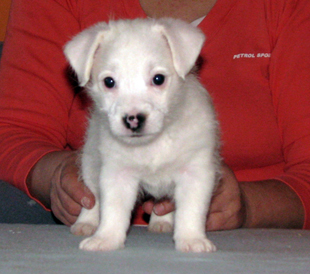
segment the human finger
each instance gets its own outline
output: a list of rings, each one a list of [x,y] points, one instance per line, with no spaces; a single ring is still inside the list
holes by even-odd
[[[91,209],[95,204],[95,197],[91,191],[89,189],[84,183],[83,181],[79,180],[78,171],[77,167],[74,165],[68,165],[62,170],[60,178],[60,183],[63,190],[74,202],[88,209]]]
[[[150,215],[153,211],[154,205],[155,204],[153,199],[152,199],[145,201],[142,206],[143,211],[148,214]]]
[[[52,191],[54,192],[51,192],[51,209],[56,218],[63,223],[68,226],[71,226],[76,221],[78,214],[76,214],[68,213],[71,211],[80,212],[81,206],[77,204],[75,205],[76,209],[71,210],[70,208],[74,207],[73,203],[69,206],[64,207],[63,202],[63,196],[61,199],[59,195],[58,195],[56,191]]]
[[[74,216],[78,216],[79,215],[82,208],[82,205],[74,200],[61,186],[57,185],[56,184],[55,189],[51,194],[51,198],[52,198],[54,203],[59,204],[60,204],[62,209],[64,210],[69,214]]]
[[[170,200],[164,200],[158,203],[155,203],[154,208],[153,206],[153,211],[156,215],[160,216],[165,215],[175,210],[175,203]]]

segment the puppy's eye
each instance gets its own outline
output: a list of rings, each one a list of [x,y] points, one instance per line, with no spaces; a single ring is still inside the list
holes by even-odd
[[[155,85],[159,86],[163,84],[165,81],[165,76],[161,74],[156,74],[153,79],[152,83]]]
[[[111,77],[108,77],[104,78],[104,83],[106,87],[110,89],[114,87],[115,86],[115,82],[113,78]]]

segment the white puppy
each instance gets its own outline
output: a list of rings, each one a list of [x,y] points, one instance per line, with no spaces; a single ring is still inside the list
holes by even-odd
[[[163,197],[169,197],[175,199],[176,213],[160,217],[152,214],[149,226],[150,231],[164,232],[172,230],[174,221],[174,239],[177,251],[210,252],[217,248],[207,239],[205,233],[205,225],[208,208],[219,170],[218,137],[218,128],[212,103],[206,91],[191,72],[204,41],[204,36],[200,30],[182,21],[167,18],[158,20],[148,19],[124,20],[100,23],[82,32],[66,45],[65,53],[82,86],[86,86],[88,92],[94,103],[81,160],[82,178],[85,183],[96,196],[96,206],[90,210],[83,209],[77,221],[70,230],[76,235],[94,235],[81,242],[80,248],[87,250],[112,250],[124,247],[127,232],[130,222],[131,213],[135,205],[138,193],[142,189],[159,199]]]

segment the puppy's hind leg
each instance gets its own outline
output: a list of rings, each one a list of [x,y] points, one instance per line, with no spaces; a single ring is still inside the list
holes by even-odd
[[[89,210],[85,208],[82,208],[82,210],[76,222],[71,226],[70,230],[72,234],[79,236],[89,236],[94,234],[99,224],[99,203],[96,198],[96,203],[94,207],[93,208]]]
[[[92,209],[89,210],[85,208],[83,208],[76,222],[71,227],[71,233],[81,236],[89,236],[94,234],[99,224],[99,196],[98,192],[99,176],[100,172],[101,164],[99,153],[95,153],[98,157],[94,159],[94,153],[88,153],[84,153],[82,157],[82,178],[87,186],[94,195],[96,200],[95,205]]]
[[[173,224],[174,216],[174,212],[169,213],[165,215],[161,216],[156,215],[154,212],[152,212],[150,220],[148,227],[148,231],[155,233],[165,233],[172,232],[173,230]]]

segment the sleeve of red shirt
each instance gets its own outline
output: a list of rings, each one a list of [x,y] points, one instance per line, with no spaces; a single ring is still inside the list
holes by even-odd
[[[68,114],[74,98],[74,93],[68,79],[63,75],[67,73],[67,64],[63,54],[63,46],[75,33],[79,32],[79,24],[77,20],[75,1],[49,1],[35,0],[30,1],[13,0],[8,29],[5,42],[0,74],[0,178],[12,184],[29,194],[25,183],[27,175],[35,163],[48,152],[66,149]]]
[[[271,34],[271,42],[275,45],[271,56],[270,73],[270,83],[273,94],[273,100],[274,106],[278,120],[279,130],[282,137],[285,166],[284,174],[278,178],[290,186],[299,196],[304,205],[305,217],[304,228],[310,229],[310,34],[310,2],[307,0],[300,0],[298,1],[281,1],[283,5],[281,9],[272,7],[272,3],[278,4],[277,1],[267,1],[270,5],[269,10],[269,14],[271,22],[275,22],[270,30]]]

